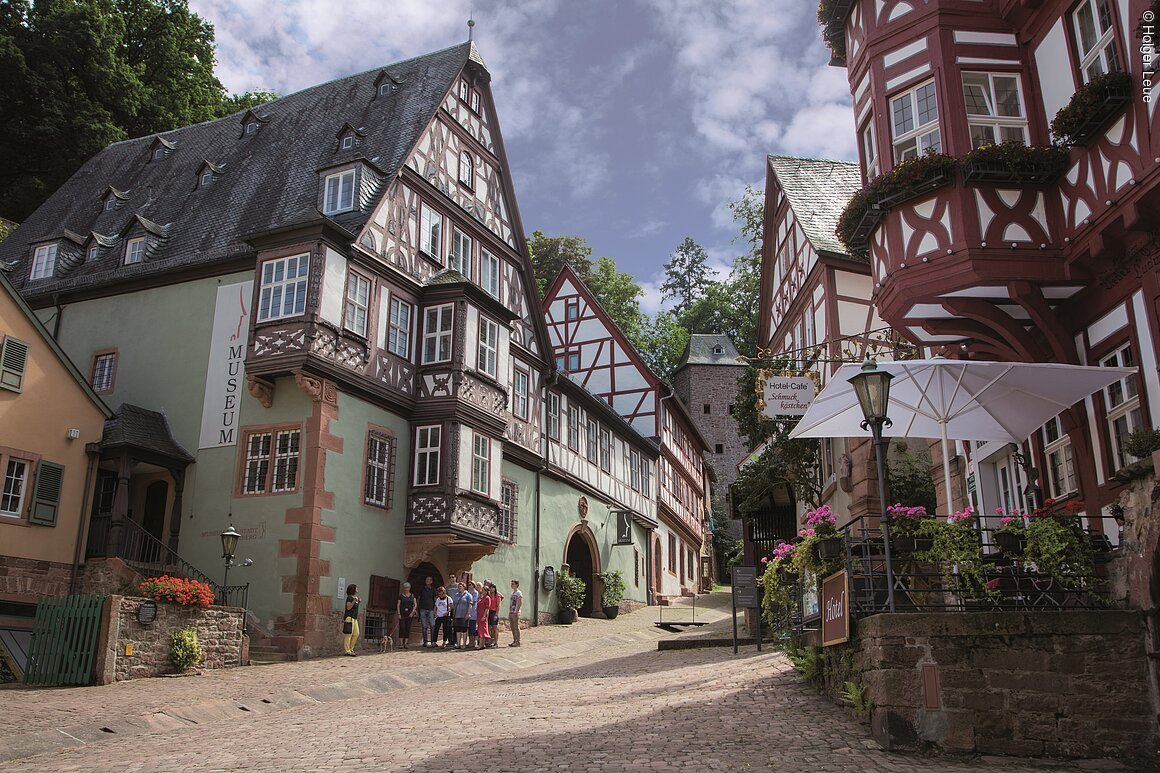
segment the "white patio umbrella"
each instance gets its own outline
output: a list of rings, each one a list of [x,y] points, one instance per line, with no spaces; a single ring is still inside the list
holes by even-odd
[[[950,493],[949,439],[1021,443],[1048,420],[1102,388],[1137,371],[1130,368],[1097,367],[1041,363],[966,361],[935,358],[923,360],[881,362],[877,367],[892,374],[888,414],[893,426],[883,428],[883,437],[940,438],[944,445],[943,462],[946,491]],[[860,426],[864,418],[849,378],[861,372],[861,364],[842,365],[817,396],[789,437],[857,437],[866,433]]]

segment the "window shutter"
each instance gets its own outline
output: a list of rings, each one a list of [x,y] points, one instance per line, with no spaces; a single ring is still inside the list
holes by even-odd
[[[29,344],[14,338],[5,336],[0,351],[0,388],[21,393],[29,348]]]
[[[58,507],[62,489],[64,466],[51,462],[42,461],[38,464],[32,504],[29,516],[30,523],[52,526],[56,525]]]

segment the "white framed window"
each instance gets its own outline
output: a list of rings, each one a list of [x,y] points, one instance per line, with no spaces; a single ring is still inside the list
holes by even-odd
[[[1021,93],[1019,74],[964,72],[962,77],[964,98],[973,148],[1006,142],[1017,142],[1026,144],[1028,140],[1027,125]]]
[[[355,138],[353,134],[348,134],[342,138],[341,143],[341,150],[352,150],[355,146]]]
[[[457,228],[453,228],[453,233],[451,250],[449,258],[449,267],[454,269],[470,280],[471,274],[472,250],[472,239]]]
[[[356,272],[350,272],[348,276],[344,317],[344,328],[358,335],[365,337],[367,332],[370,292],[370,281]]]
[[[459,154],[458,175],[458,180],[470,189],[474,189],[474,164],[473,159],[469,151],[465,150]]]
[[[31,280],[46,278],[53,276],[58,249],[58,244],[49,244],[36,247],[34,254],[30,276]]]
[[[300,429],[285,429],[255,432],[248,434],[245,441],[245,465],[241,494],[283,493],[295,490],[297,485],[297,475],[300,447]]]
[[[425,312],[423,350],[422,364],[445,362],[451,360],[452,342],[453,304],[446,304],[439,306],[427,308]]]
[[[1123,451],[1123,443],[1127,436],[1143,426],[1143,418],[1138,389],[1137,374],[1133,373],[1111,384],[1104,389],[1107,408],[1107,420],[1112,447],[1112,452],[1115,469],[1119,469],[1137,459]],[[1102,360],[1101,364],[1110,367],[1137,367],[1130,344],[1124,346]]]
[[[1053,498],[1059,498],[1077,491],[1077,486],[1070,440],[1067,434],[1062,431],[1060,419],[1057,415],[1042,427],[1042,438],[1044,446],[1044,454],[1046,459],[1048,495]]]
[[[489,294],[498,299],[500,295],[500,262],[498,258],[481,248],[480,253],[480,269],[479,284]]]
[[[880,174],[874,125],[872,116],[861,130],[860,135],[866,180],[869,181],[876,177]]]
[[[154,150],[153,155],[153,161],[163,160],[167,154],[165,146],[159,146]]]
[[[391,93],[391,84],[389,81],[385,81],[379,85],[378,92],[378,96],[385,96]]]
[[[567,414],[568,424],[568,445],[571,450],[578,451],[580,443],[580,415],[579,408],[573,405],[569,405]]]
[[[115,210],[117,207],[117,199],[111,196],[105,203],[104,209],[107,211]]]
[[[1084,83],[1089,82],[1094,76],[1122,70],[1115,44],[1114,16],[1110,0],[1082,0],[1072,14],[1081,73]]]
[[[414,485],[437,485],[439,480],[441,429],[438,425],[419,427],[416,431]]]
[[[262,265],[258,315],[258,322],[294,316],[304,313],[308,286],[309,254],[266,261]]]
[[[124,263],[128,265],[141,263],[144,259],[145,247],[145,241],[144,237],[138,237],[127,240],[124,255]]]
[[[611,472],[612,442],[611,432],[607,429],[601,427],[599,435],[599,460],[600,468],[605,472]]]
[[[395,453],[395,439],[382,431],[370,430],[367,436],[367,444],[364,486],[364,503],[379,508],[390,509],[392,505],[392,482]]]
[[[929,81],[890,99],[895,164],[931,152],[938,153],[941,149],[936,88],[934,81]]]
[[[117,352],[103,352],[95,355],[93,359],[90,382],[93,391],[99,394],[109,394],[113,389],[117,358]]]
[[[203,172],[200,177],[200,185],[203,187],[209,186],[214,180],[214,172]]]
[[[250,121],[245,124],[244,131],[245,135],[250,135],[256,133],[260,127],[260,123],[257,121]]]
[[[412,305],[393,296],[390,302],[387,349],[396,355],[405,359],[410,359],[410,339],[412,312]]]
[[[490,457],[491,443],[489,438],[478,433],[473,433],[472,466],[472,491],[486,495],[490,493]]]
[[[498,527],[499,536],[508,542],[514,542],[515,527],[518,514],[518,485],[514,482],[506,479],[501,482],[501,494],[500,521]]]
[[[556,440],[560,440],[560,398],[558,394],[549,392],[547,396],[547,433],[550,438]]]
[[[30,461],[9,456],[6,460],[2,492],[0,492],[0,516],[11,518],[22,518],[27,494],[31,465]]]
[[[595,464],[598,460],[598,436],[599,428],[597,422],[589,419],[587,423],[586,442],[586,457],[588,461]]]
[[[650,490],[651,488],[651,472],[647,458],[641,457],[639,468],[640,468],[641,484],[641,493],[646,497],[651,496]]]
[[[324,182],[324,192],[325,190],[323,213],[329,215],[349,211],[354,209],[355,170],[352,169],[326,176]]]
[[[478,90],[472,90],[470,97],[470,107],[472,111],[478,114],[480,110],[480,94]]]
[[[578,319],[579,315],[579,301],[574,299],[565,301],[565,317],[566,321],[573,321]]]
[[[631,450],[629,454],[629,463],[630,487],[635,491],[641,491],[642,476],[641,473],[641,466],[642,458],[639,452],[635,450]]]
[[[477,360],[478,370],[494,379],[497,378],[498,344],[499,338],[499,327],[497,323],[481,315],[479,323],[479,336]]]
[[[465,102],[468,102],[471,89],[468,83],[465,79],[461,79],[459,83],[458,92],[459,99]]]
[[[441,214],[424,203],[421,207],[421,220],[420,249],[437,261],[441,262],[441,247],[443,218]]]
[[[566,353],[566,372],[577,372],[580,368],[580,354],[579,350],[573,350]]]
[[[528,372],[516,367],[513,372],[513,414],[518,418],[528,420],[529,396],[529,385],[530,377]]]

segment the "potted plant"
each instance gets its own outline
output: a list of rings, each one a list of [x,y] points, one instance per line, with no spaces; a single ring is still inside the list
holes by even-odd
[[[1123,71],[1097,75],[1077,90],[1067,105],[1060,109],[1051,123],[1051,131],[1058,141],[1065,145],[1086,145],[1099,136],[1104,127],[1132,98],[1131,76]]]
[[[603,583],[602,600],[602,609],[607,619],[614,619],[618,616],[620,603],[624,596],[625,588],[622,572],[618,570],[613,570],[600,575]]]
[[[558,621],[563,624],[570,624],[574,623],[578,615],[577,611],[584,602],[587,588],[583,579],[572,574],[566,569],[561,569],[557,579],[557,589],[559,604]]]
[[[185,628],[172,632],[169,651],[170,659],[179,672],[186,672],[202,660],[203,654],[195,628]]]
[[[996,144],[983,145],[967,153],[960,162],[964,183],[1007,183],[1045,185],[1054,182],[1066,169],[1069,156],[1069,148],[1058,146],[1029,146],[1015,141]]]
[[[892,551],[901,556],[908,555],[918,551],[929,550],[933,544],[930,537],[918,536],[922,521],[930,517],[924,506],[906,506],[899,503],[887,507],[887,518],[889,525]]]
[[[931,538],[930,550],[916,552],[915,559],[936,565],[940,571],[945,587],[954,589],[967,598],[972,599],[990,597],[996,593],[994,586],[988,586],[984,571],[984,564],[979,536],[972,506],[956,512],[947,519],[932,518],[922,521],[918,530],[918,535]]]
[[[842,564],[844,545],[844,538],[835,530],[836,517],[828,506],[823,506],[806,514],[807,527],[798,532],[799,540],[792,553],[791,563],[796,575],[804,575],[808,572],[824,577],[836,571]]]
[[[1123,443],[1123,451],[1128,455],[1142,459],[1147,459],[1151,457],[1154,451],[1160,450],[1160,429],[1151,429],[1143,428],[1128,434]]]
[[[796,546],[781,541],[774,549],[771,556],[760,559],[765,567],[759,581],[763,591],[762,607],[766,618],[771,622],[776,619],[779,608],[787,606],[791,603],[795,586],[798,580],[798,575],[792,561]]]
[[[1064,587],[1075,589],[1083,586],[1092,579],[1094,571],[1091,542],[1077,514],[1083,510],[1083,503],[1072,499],[1062,507],[1052,507],[1047,500],[1046,507],[1038,509],[1026,527],[1026,545],[1024,549],[1023,558],[1025,564],[1033,564],[1037,573],[1051,576]]]

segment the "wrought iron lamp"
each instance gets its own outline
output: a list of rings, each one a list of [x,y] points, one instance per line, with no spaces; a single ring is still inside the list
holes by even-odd
[[[861,428],[871,430],[875,449],[886,575],[888,609],[895,612],[894,581],[885,489],[885,445],[882,435],[883,428],[893,426],[888,414],[891,374],[879,369],[874,359],[867,357],[862,366],[861,372],[848,380],[854,390],[864,417]]]
[[[241,535],[237,532],[231,523],[226,530],[221,533],[222,553],[222,558],[224,559],[225,571],[223,581],[223,588],[228,586],[228,574],[229,570],[234,564],[234,558],[238,541]]]

